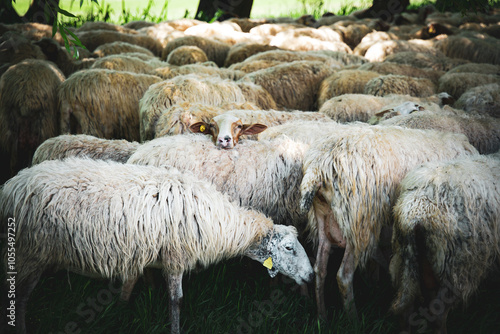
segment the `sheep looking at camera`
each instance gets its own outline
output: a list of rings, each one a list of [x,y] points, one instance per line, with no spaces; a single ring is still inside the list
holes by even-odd
[[[178,170],[87,159],[70,158],[63,161],[47,161],[23,171],[6,183],[0,190],[0,216],[4,222],[9,217],[16,217],[16,322],[19,332],[26,332],[25,320],[27,300],[43,273],[50,268],[73,270],[78,273],[120,280],[129,286],[148,267],[161,268],[169,281],[171,333],[180,333],[180,301],[182,297],[182,278],[184,274],[198,267],[204,268],[225,259],[241,256],[247,256],[262,263],[266,263],[270,276],[275,277],[279,271],[301,284],[311,280],[313,273],[307,254],[298,241],[296,228],[275,224],[262,213],[237,206],[208,183],[197,180],[193,175],[181,174]]]
[[[86,135],[59,135],[59,136],[47,139],[37,148],[33,156],[32,165],[38,164],[46,160],[61,160],[68,157],[87,157],[92,159],[105,160],[110,160],[125,163],[131,155],[138,148],[139,143],[135,142],[131,142],[124,140],[108,140]]]
[[[397,197],[397,186],[409,170],[420,164],[429,161],[451,159],[460,156],[479,154],[464,135],[428,130],[405,129],[400,127],[366,126],[346,127],[344,131],[338,129],[321,140],[315,141],[305,156],[303,166],[304,174],[301,186],[302,199],[301,208],[310,215],[308,226],[318,246],[315,268],[316,278],[316,296],[319,315],[326,316],[324,300],[324,282],[327,271],[329,253],[332,246],[345,248],[342,264],[337,274],[337,279],[344,306],[352,318],[357,318],[353,290],[353,275],[358,266],[364,267],[368,259],[375,254],[378,247],[382,230],[392,226],[391,209]]]
[[[140,128],[141,140],[146,140],[155,138],[155,130],[158,119],[163,113],[168,113],[168,109],[175,105],[183,102],[200,103],[210,106],[219,106],[230,103],[243,103],[248,102],[253,103],[262,109],[277,109],[274,101],[270,94],[265,91],[262,87],[249,82],[235,82],[214,77],[201,77],[193,75],[176,76],[169,80],[160,82],[149,87],[140,101]]]
[[[466,302],[477,289],[482,280],[491,272],[500,254],[500,160],[489,156],[476,156],[447,161],[427,163],[409,172],[401,183],[401,193],[394,208],[393,255],[390,265],[390,271],[397,294],[392,306],[393,311],[405,317],[406,329],[409,333],[411,325],[410,310],[419,305],[440,311],[432,314],[432,324],[436,332],[446,333],[446,321],[449,310],[461,302]]]

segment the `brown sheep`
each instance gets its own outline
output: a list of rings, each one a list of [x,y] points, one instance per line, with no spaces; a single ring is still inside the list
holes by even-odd
[[[175,49],[180,46],[196,46],[204,51],[209,60],[214,62],[220,67],[222,67],[226,58],[230,48],[229,44],[198,36],[186,36],[177,38],[167,43],[167,44],[161,53],[161,59],[166,60],[169,54]]]

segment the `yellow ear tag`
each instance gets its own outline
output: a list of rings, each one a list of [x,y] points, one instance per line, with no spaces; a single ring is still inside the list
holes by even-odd
[[[270,257],[264,261],[263,266],[267,268],[268,269],[272,269],[273,265],[272,258]]]
[[[428,30],[430,34],[431,33],[435,33],[436,31],[434,27],[432,26],[430,26]]]
[[[201,125],[199,129],[201,131],[199,132],[204,132],[206,128],[204,125]]]

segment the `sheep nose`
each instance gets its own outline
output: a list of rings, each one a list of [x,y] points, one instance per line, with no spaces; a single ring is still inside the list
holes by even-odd
[[[313,280],[314,276],[314,272],[311,272],[308,276],[306,280],[307,282],[311,282]]]
[[[224,138],[225,141],[228,142],[232,139],[231,138],[230,136],[226,135]]]

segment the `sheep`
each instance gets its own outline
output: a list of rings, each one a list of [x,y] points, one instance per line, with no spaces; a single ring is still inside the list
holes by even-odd
[[[500,65],[500,43],[497,39],[483,35],[480,35],[476,37],[465,35],[456,35],[435,41],[435,48],[450,58],[459,58],[478,63],[488,63],[498,65]]]
[[[69,77],[73,73],[80,70],[89,68],[95,63],[95,59],[86,57],[78,51],[78,53],[80,60],[75,60],[71,54],[65,48],[61,46],[53,39],[44,37],[38,41],[33,43],[39,46],[44,54],[46,55],[46,59],[56,64],[58,68],[62,71],[65,77]]]
[[[150,85],[162,81],[158,76],[100,69],[92,69],[74,73],[58,88],[58,95],[60,104],[61,124],[61,133],[82,133],[108,139],[126,139],[130,141],[138,141],[140,136],[139,127],[139,101]]]
[[[315,141],[304,157],[303,168],[304,173],[301,185],[301,209],[309,215],[308,228],[311,232],[311,237],[318,245],[315,267],[316,281],[316,299],[319,315],[325,318],[326,312],[324,301],[324,282],[327,271],[329,252],[332,246],[346,248],[337,276],[337,280],[345,309],[351,318],[356,319],[357,313],[355,308],[352,282],[355,269],[359,266],[364,267],[368,259],[376,253],[383,230],[391,228],[391,208],[397,196],[397,186],[406,173],[419,164],[429,161],[450,159],[463,155],[479,154],[464,135],[430,130],[417,130],[398,127],[375,126],[344,127],[339,129],[320,140]]]
[[[46,139],[60,134],[57,110],[57,89],[64,82],[65,78],[61,71],[52,62],[34,59],[28,59],[10,67],[0,78],[0,135],[0,153],[2,165],[0,184],[4,183],[7,179],[14,175],[21,169],[30,165],[33,154],[37,146]]]
[[[201,76],[217,76],[223,79],[238,80],[242,78],[245,74],[244,72],[237,70],[222,68],[215,66],[209,66],[216,64],[209,62],[201,64],[190,64],[181,66],[171,65],[164,65],[153,70],[151,73],[160,77],[165,80],[171,79],[177,76],[191,74],[195,74]]]
[[[251,83],[238,83],[213,77],[202,77],[191,75],[176,76],[172,79],[154,84],[145,92],[139,104],[140,130],[140,136],[142,141],[155,138],[155,129],[159,116],[174,105],[184,102],[198,103],[202,103],[209,106],[219,106],[225,103],[240,103],[249,102],[254,103],[259,107],[263,109],[276,109],[276,105],[270,94],[265,91],[262,87]]]
[[[382,61],[389,56],[401,52],[418,52],[430,54],[434,56],[444,56],[443,53],[433,47],[433,45],[429,42],[421,40],[412,40],[408,41],[396,40],[392,40],[390,41],[384,41],[376,43],[369,48],[366,52],[364,56],[367,59],[372,62]]]
[[[327,54],[327,50],[315,51],[305,51],[301,52],[286,50],[271,50],[257,53],[252,56],[248,57],[244,62],[252,62],[257,60],[278,61],[285,63],[296,61],[304,60],[313,61],[321,61],[331,65],[332,66],[338,66],[340,69],[340,64],[336,60],[328,55],[334,54],[336,55],[340,53],[334,53],[331,51]]]
[[[434,95],[426,98],[419,98],[406,95],[402,95],[392,94],[384,96],[376,96],[364,94],[345,94],[327,100],[321,107],[319,112],[324,114],[336,121],[342,123],[357,121],[364,122],[368,122],[371,118],[379,113],[383,113],[388,110],[403,103],[408,102],[422,106],[430,110],[437,111],[441,111],[441,106],[446,99],[442,96],[445,94]]]
[[[468,63],[460,65],[459,65],[447,71],[447,74],[454,73],[470,73],[491,74],[495,74],[496,72],[497,76],[500,72],[500,65],[496,65],[485,63]]]
[[[185,35],[183,31],[177,30],[173,27],[167,22],[162,22],[152,26],[140,28],[138,31],[140,34],[149,36],[158,40],[163,48],[171,41],[177,38],[184,37]]]
[[[183,37],[177,38],[167,43],[167,44],[161,53],[161,60],[166,60],[169,54],[175,49],[180,46],[196,46],[203,50],[209,60],[214,62],[220,67],[222,67],[226,58],[230,48],[229,44],[217,41],[199,36],[185,36]]]
[[[240,63],[249,57],[255,54],[266,51],[275,50],[279,49],[278,47],[265,44],[251,43],[239,43],[234,45],[230,48],[225,60],[224,67],[228,67],[236,63]]]
[[[437,71],[447,71],[454,67],[461,65],[468,62],[467,60],[459,59],[448,58],[443,55],[433,55],[428,53],[418,52],[413,52],[401,52],[391,55],[385,58],[384,62],[392,62],[401,64],[405,64],[420,68],[430,68]]]
[[[468,89],[479,86],[496,83],[499,84],[500,80],[497,75],[484,74],[476,73],[473,74],[469,73],[460,73],[447,73],[440,78],[438,87],[439,91],[445,91],[451,95],[458,100],[462,94],[466,92]]]
[[[222,150],[216,147],[210,137],[198,134],[183,134],[172,136],[160,137],[142,144],[128,160],[127,164],[135,164],[161,166],[171,166],[183,171],[191,172],[201,178],[214,184],[218,190],[228,195],[232,200],[241,205],[260,211],[272,218],[275,223],[295,226],[299,231],[303,230],[308,219],[299,209],[300,193],[299,188],[302,177],[302,160],[308,146],[294,141],[288,138],[279,138],[270,142],[250,140],[243,141],[229,150]]]
[[[182,276],[195,268],[203,268],[227,258],[246,256],[266,265],[270,276],[275,277],[279,271],[301,284],[311,280],[313,272],[305,251],[298,241],[296,229],[289,226],[275,225],[272,220],[258,212],[240,207],[218,192],[212,185],[176,170],[87,159],[69,158],[63,161],[47,161],[24,170],[4,185],[0,192],[1,219],[16,217],[16,322],[19,332],[26,332],[25,320],[27,300],[43,273],[50,268],[72,270],[80,274],[124,281],[124,294],[146,267],[161,268],[169,283],[171,333],[180,333],[180,303],[182,296]]]
[[[390,94],[399,94],[420,97],[426,97],[435,94],[436,90],[436,85],[431,80],[423,78],[417,78],[401,75],[386,75],[382,76],[376,77],[367,82],[364,88],[364,93],[379,96],[384,96]],[[443,90],[440,85],[439,91],[445,91],[453,96],[453,94],[444,89]]]
[[[252,34],[259,35],[264,37],[269,36],[274,36],[283,31],[296,28],[300,28],[304,27],[303,25],[295,23],[266,23],[257,26],[249,30],[249,33]]]
[[[295,51],[305,51],[324,50],[328,50],[348,53],[352,53],[351,49],[348,45],[343,42],[335,41],[325,41],[306,36],[302,36],[294,37],[289,35],[287,31],[285,31],[278,34],[272,38],[269,44],[283,49]]]
[[[267,43],[268,38],[266,37],[242,32],[240,27],[235,23],[228,21],[221,22],[214,22],[210,24],[206,23],[202,24],[186,29],[184,33],[188,35],[200,36],[229,44],[230,45],[234,45],[238,43],[260,43],[262,44]]]
[[[317,110],[316,103],[316,95],[321,82],[335,70],[319,61],[296,61],[288,64],[279,65],[247,74],[240,80],[245,81],[249,81],[254,83],[260,85],[269,92],[280,109],[311,110]]]
[[[472,112],[472,111],[494,117],[500,118],[500,86],[497,82],[492,84],[484,85],[471,88],[464,92],[458,99],[453,106],[456,108],[462,109],[468,112]]]
[[[114,24],[113,23],[97,21],[87,21],[81,26],[77,29],[77,32],[91,31],[98,30],[109,30],[127,34],[137,34],[138,32],[134,29],[129,28]]]
[[[116,54],[137,52],[138,53],[142,53],[151,57],[155,57],[152,51],[144,47],[122,41],[114,41],[116,42],[107,43],[99,45],[94,51],[93,54],[97,57],[103,57]]]
[[[33,44],[29,39],[14,31],[8,31],[0,36],[0,64],[2,65],[0,68],[0,76],[12,65],[16,64],[26,59],[35,59],[46,60],[46,56],[38,45]]]
[[[203,50],[196,46],[184,45],[185,46],[180,46],[171,51],[168,55],[166,59],[167,63],[174,65],[180,66],[188,64],[203,63],[208,61],[208,57]]]
[[[229,66],[229,69],[236,71],[240,71],[246,73],[256,72],[256,71],[283,64],[284,63],[280,61],[266,60],[254,60],[252,61],[244,61],[240,63],[236,63]]]
[[[135,56],[137,54],[119,54],[117,55],[112,55],[99,58],[92,64],[91,68],[96,69],[106,69],[118,71],[125,71],[137,73],[149,74],[153,72],[156,68],[167,65],[165,63],[160,61],[156,57],[149,60],[143,60]]]
[[[108,140],[86,135],[59,135],[59,136],[47,139],[37,148],[33,156],[32,165],[38,164],[46,160],[61,160],[68,157],[88,157],[92,159],[109,160],[125,163],[131,155],[138,147],[139,143],[135,142],[131,142],[124,140]]]
[[[143,47],[151,51],[155,56],[159,56],[162,51],[162,46],[157,39],[147,36],[139,34],[127,34],[109,30],[93,30],[91,31],[75,32],[75,34],[80,40],[82,44],[86,46],[90,51],[94,51],[99,46],[103,44],[119,41],[125,42]]]
[[[259,25],[264,24],[266,23],[266,19],[260,19],[240,18],[232,18],[227,21],[232,22],[238,24],[243,32],[248,32],[253,28]]]
[[[365,35],[358,44],[354,47],[353,52],[355,55],[364,56],[367,50],[373,45],[378,42],[383,41],[395,40],[399,39],[394,33],[390,33],[382,31],[374,31]]]
[[[343,37],[343,41],[352,49],[353,49],[360,43],[364,36],[365,36],[373,31],[373,29],[364,24],[353,23],[345,27],[342,26],[337,23],[329,27],[339,29],[342,33]]]
[[[410,65],[393,63],[389,62],[379,62],[377,63],[366,63],[357,68],[359,69],[357,70],[372,71],[385,75],[389,74],[402,75],[419,78],[423,78],[431,80],[433,83],[437,84],[438,80],[444,73],[444,71],[439,71],[428,69],[424,69],[416,67]]]
[[[455,111],[447,111],[436,112],[424,110],[405,115],[397,116],[380,122],[381,125],[390,125],[399,126],[416,129],[431,129],[459,133],[466,135],[470,143],[482,154],[494,153],[500,149],[500,119],[492,117],[477,114],[465,113],[459,110]]]
[[[391,309],[404,317],[406,329],[409,333],[411,325],[423,325],[427,323],[409,321],[414,304],[418,304],[431,310],[431,322],[435,332],[446,333],[446,322],[449,311],[459,303],[466,302],[477,290],[479,285],[491,271],[499,257],[500,213],[500,160],[487,156],[478,156],[439,162],[427,163],[409,172],[401,183],[401,193],[394,208],[393,255],[390,265],[390,274],[397,293]],[[423,326],[417,331],[426,331]]]
[[[247,102],[243,103],[227,103],[217,106],[213,106],[202,103],[193,103],[185,101],[174,105],[167,109],[163,110],[161,114],[158,117],[155,126],[153,137],[148,139],[152,139],[164,136],[187,133],[191,132],[191,126],[199,122],[210,123],[211,119],[216,116],[224,113],[230,110],[236,110],[241,109],[246,110],[251,116],[253,112],[258,110],[258,107],[253,104]]]
[[[321,83],[319,87],[317,105],[320,110],[325,102],[333,97],[346,94],[358,94],[363,93],[367,82],[381,75],[378,72],[353,69],[354,70],[341,70],[325,78]]]
[[[237,110],[231,110],[215,116],[208,122],[204,121],[195,122],[189,127],[191,132],[207,134],[211,135],[213,140],[217,147],[231,150],[238,141],[241,135],[250,136],[258,134],[265,130],[270,126],[274,126],[289,122],[306,121],[329,121],[329,118],[325,115],[314,112],[303,112],[299,111],[293,112],[284,112],[272,110],[246,110],[241,109]]]

